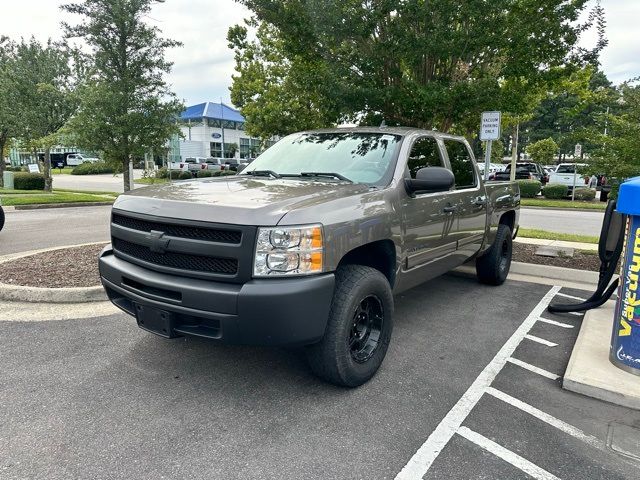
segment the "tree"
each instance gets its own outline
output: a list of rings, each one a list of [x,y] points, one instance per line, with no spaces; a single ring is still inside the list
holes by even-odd
[[[19,85],[19,95],[15,107],[20,112],[22,127],[18,135],[21,140],[35,150],[44,150],[44,163],[45,191],[51,191],[52,186],[50,149],[60,143],[60,131],[77,108],[77,98],[74,91],[76,82],[72,61],[72,53],[66,46],[49,41],[43,45],[33,38],[27,42],[23,41],[16,46],[14,74]]]
[[[502,109],[516,115],[524,112],[531,91],[539,91],[571,72],[574,66],[597,59],[597,52],[607,43],[603,40],[591,51],[577,49],[578,35],[589,26],[602,24],[602,11],[594,12],[584,25],[576,23],[588,0],[559,3],[555,0],[506,0],[501,2],[440,0],[436,1],[408,0],[401,2],[386,0],[329,2],[317,0],[291,0],[283,3],[270,0],[238,0],[251,10],[254,16],[248,27],[257,26],[256,40],[249,40],[247,27],[235,26],[229,32],[230,46],[235,49],[237,71],[232,88],[232,98],[246,117],[249,130],[263,137],[345,120],[374,124],[384,119],[388,125],[401,124],[471,134],[477,130],[479,115],[484,110]]]
[[[4,154],[12,138],[16,137],[20,129],[21,119],[17,106],[18,90],[18,84],[14,73],[15,65],[15,44],[11,42],[5,37],[0,37],[0,187],[4,187],[3,178],[3,174],[5,170]]]
[[[593,173],[604,174],[608,177],[620,180],[630,177],[640,175],[640,130],[640,85],[633,86],[629,83],[624,83],[620,89],[622,95],[617,113],[611,113],[600,119],[600,127],[596,133],[595,129],[591,141],[601,146],[593,153],[590,169]],[[607,130],[606,136],[604,132],[605,126]]]
[[[501,140],[492,141],[492,145],[490,162],[500,164],[502,163],[502,159],[504,155],[504,145]],[[486,149],[486,143],[483,143],[483,153],[482,158],[477,159],[480,161],[484,161]]]
[[[551,138],[543,139],[531,144],[527,147],[527,151],[534,162],[543,165],[548,165],[552,163],[559,147],[555,141]]]
[[[173,65],[165,60],[165,49],[182,45],[175,41],[161,37],[158,28],[147,25],[142,19],[150,13],[152,5],[164,0],[84,0],[61,7],[67,12],[83,16],[83,21],[77,26],[63,25],[71,37],[82,37],[92,50],[92,66],[88,80],[79,90],[81,106],[78,112],[69,122],[68,129],[78,146],[101,152],[105,160],[116,165],[124,171],[124,191],[130,190],[128,163],[134,157],[142,157],[149,149],[160,150],[172,135],[180,133],[176,121],[184,107],[163,79]]]

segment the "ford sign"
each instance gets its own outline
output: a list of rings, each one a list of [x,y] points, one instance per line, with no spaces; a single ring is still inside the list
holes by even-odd
[[[212,138],[217,139],[221,138],[223,136],[219,133],[212,133]]]

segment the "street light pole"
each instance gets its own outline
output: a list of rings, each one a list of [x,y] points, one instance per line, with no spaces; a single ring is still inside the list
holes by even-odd
[[[519,120],[517,123],[515,138],[512,147],[512,157],[511,161],[510,180],[511,182],[515,181],[516,170],[517,154],[518,145],[519,137]]]

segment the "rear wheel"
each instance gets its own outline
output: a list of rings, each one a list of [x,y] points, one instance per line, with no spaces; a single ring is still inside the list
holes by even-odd
[[[5,216],[4,211],[0,205],[0,231],[2,230],[5,222]]]
[[[506,225],[500,224],[494,241],[490,249],[481,256],[476,259],[476,269],[477,275],[481,283],[492,285],[500,285],[504,283],[509,273],[512,257],[512,236],[510,228]]]
[[[309,346],[306,351],[309,364],[316,375],[329,382],[340,386],[355,387],[365,383],[376,373],[384,358],[390,341],[393,325],[392,321],[393,299],[389,283],[384,275],[374,268],[355,265],[347,265],[339,268],[336,274],[336,286],[324,338],[319,343]]]

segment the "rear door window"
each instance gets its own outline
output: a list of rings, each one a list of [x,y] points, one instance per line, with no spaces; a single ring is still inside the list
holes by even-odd
[[[472,158],[470,153],[465,144],[459,141],[450,139],[445,139],[444,141],[452,171],[455,178],[455,187],[457,190],[476,187],[476,176]]]
[[[409,173],[412,179],[416,178],[417,171],[422,168],[433,167],[440,167],[444,166],[437,140],[433,137],[422,137],[414,142],[409,155],[408,164]]]

